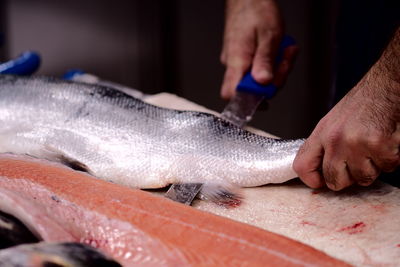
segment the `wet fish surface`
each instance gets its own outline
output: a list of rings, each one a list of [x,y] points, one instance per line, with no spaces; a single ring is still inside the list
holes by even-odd
[[[210,114],[191,111],[179,111],[157,107],[108,87],[69,82],[46,77],[26,77],[0,76],[0,153],[27,154],[36,157],[62,162],[76,169],[86,171],[99,178],[120,184],[138,188],[158,188],[174,183],[195,183],[229,185],[248,187],[272,183],[282,183],[297,176],[292,169],[292,162],[303,140],[280,140],[263,137],[241,129],[226,121]]]
[[[51,243],[39,242],[41,243],[19,245],[6,249],[0,251],[0,266],[5,267],[66,267],[70,266],[77,267],[87,267],[91,266],[102,267],[121,267],[121,265],[111,259],[106,257],[95,249],[85,244],[69,242],[61,243]]]
[[[126,267],[131,266],[348,266],[347,264],[331,257],[322,252],[294,240],[245,224],[198,210],[146,192],[95,179],[88,174],[74,171],[60,164],[21,156],[2,154],[0,158],[0,210],[17,218],[22,222],[43,242],[77,242],[92,246]]]
[[[25,226],[25,225],[16,218],[6,213],[0,211],[0,250],[6,248],[17,245],[24,244],[39,242],[39,239],[32,234]],[[0,262],[1,264],[1,259]]]

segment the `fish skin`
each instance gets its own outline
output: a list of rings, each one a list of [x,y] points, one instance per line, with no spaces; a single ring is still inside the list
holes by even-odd
[[[99,178],[120,184],[138,188],[158,188],[174,183],[184,183],[227,184],[242,187],[247,187],[284,182],[297,176],[291,166],[297,151],[304,140],[278,140],[259,136],[239,128],[213,115],[201,112],[172,110],[153,106],[111,88],[93,85],[75,83],[44,77],[17,77],[4,75],[0,78],[0,151],[18,154],[26,154],[55,161],[74,161],[87,168],[90,173]]]
[[[32,234],[19,220],[14,217],[10,215],[0,211],[0,250],[13,246],[23,244],[39,242],[39,239]]]
[[[47,242],[63,242],[66,237],[71,242],[80,242],[92,245],[124,266],[336,266],[350,266],[345,263],[330,257],[324,253],[294,240],[248,225],[192,208],[146,192],[95,179],[89,175],[81,172],[76,172],[59,164],[18,156],[0,155],[0,211],[13,203],[4,201],[3,196],[11,192],[15,201],[12,210],[27,209],[29,212],[22,212],[15,216],[26,224],[36,227],[36,232]],[[59,234],[54,232],[59,230],[56,224],[64,230]],[[32,218],[31,214],[37,214],[38,219]],[[48,221],[54,222],[49,226]]]
[[[0,266],[5,267],[20,267],[24,266],[29,267],[62,266],[85,267],[89,266],[104,267],[121,267],[121,265],[111,259],[106,257],[90,246],[79,243],[50,243],[40,242],[40,243],[20,245],[6,249],[0,250]]]

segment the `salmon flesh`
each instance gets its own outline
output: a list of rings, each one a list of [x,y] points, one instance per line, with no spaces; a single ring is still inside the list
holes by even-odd
[[[0,210],[17,218],[22,222],[41,240],[48,242],[79,242],[96,248],[125,266],[349,266],[344,263],[328,256],[322,252],[288,238],[248,225],[195,209],[143,191],[122,186],[96,179],[87,174],[75,171],[56,163],[10,155],[0,155]]]

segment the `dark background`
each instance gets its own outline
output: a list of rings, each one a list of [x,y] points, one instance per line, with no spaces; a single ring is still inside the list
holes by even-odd
[[[224,18],[224,0],[148,0],[136,1],[120,0],[108,1],[90,0],[80,1],[28,0],[2,1],[1,2],[1,30],[4,34],[5,43],[1,48],[0,55],[3,60],[11,58],[26,50],[37,50],[42,56],[43,62],[39,74],[60,76],[71,68],[78,68],[106,79],[125,84],[148,93],[166,91],[177,94],[210,108],[221,111],[226,103],[219,98],[219,91],[224,71],[219,59],[222,42]],[[317,122],[327,111],[332,101],[333,67],[336,63],[335,48],[335,28],[339,6],[338,1],[328,0],[279,0],[286,23],[286,32],[296,38],[300,48],[298,59],[286,85],[270,103],[268,110],[258,112],[252,124],[273,134],[286,138],[307,137]]]

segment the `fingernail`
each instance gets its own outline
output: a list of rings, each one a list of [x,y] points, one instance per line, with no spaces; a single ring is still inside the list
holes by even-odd
[[[228,100],[232,97],[232,93],[231,92],[228,88],[225,88],[221,90],[221,94],[220,94],[222,99],[227,100]]]
[[[334,191],[338,191],[339,190],[336,185],[337,184],[330,183],[326,183],[327,187],[332,190]]]
[[[258,82],[263,83],[265,83],[271,80],[272,80],[273,76],[272,73],[266,70],[260,70],[259,72],[258,70],[256,77],[255,77]]]

